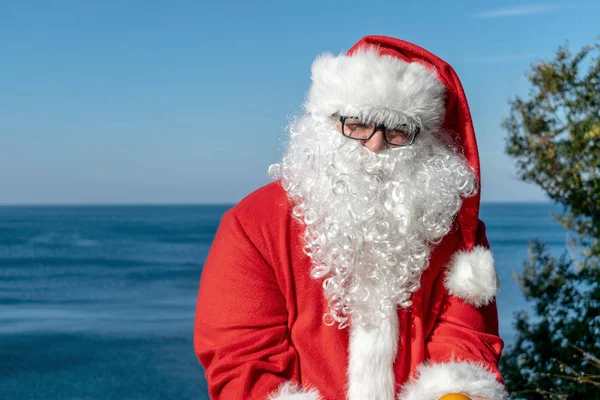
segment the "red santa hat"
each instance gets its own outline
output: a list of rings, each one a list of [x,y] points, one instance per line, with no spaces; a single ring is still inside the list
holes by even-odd
[[[319,56],[314,62],[312,68],[312,83],[305,105],[307,112],[317,116],[328,117],[333,114],[350,115],[390,126],[401,123],[412,123],[420,126],[424,132],[441,129],[452,134],[456,148],[461,150],[475,173],[476,179],[480,182],[480,165],[474,129],[467,99],[457,74],[450,65],[425,49],[408,42],[384,36],[367,36],[354,45],[345,55],[336,56],[329,54]],[[479,238],[485,238],[484,227],[479,221],[480,193],[465,199],[457,216],[463,240],[462,250],[454,255],[445,282],[448,292],[478,307],[490,303],[495,296],[498,287],[493,258],[488,247],[477,245]]]

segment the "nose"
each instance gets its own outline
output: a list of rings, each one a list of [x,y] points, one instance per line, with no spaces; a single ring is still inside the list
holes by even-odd
[[[387,146],[387,142],[385,141],[384,134],[383,130],[381,128],[377,130],[369,140],[363,142],[363,146],[375,153],[379,153]]]

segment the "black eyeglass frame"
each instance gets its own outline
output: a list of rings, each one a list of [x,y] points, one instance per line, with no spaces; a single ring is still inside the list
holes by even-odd
[[[358,138],[346,135],[344,129],[345,123],[347,119],[356,119],[360,120],[360,118],[352,116],[339,116],[339,120],[341,124],[341,133],[346,137],[351,139],[363,141],[367,141],[372,138],[377,131],[381,129],[385,140],[390,145],[398,147],[405,147],[409,146],[413,144],[417,136],[420,132],[420,126],[415,126],[413,127],[408,124],[404,124],[398,125],[404,127],[410,127],[415,130],[410,143],[400,144],[392,143],[388,138],[386,132],[388,128],[382,124],[374,125],[374,129],[371,135],[366,138]]]

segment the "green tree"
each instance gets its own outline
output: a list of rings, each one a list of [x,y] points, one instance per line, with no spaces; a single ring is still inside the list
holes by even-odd
[[[524,271],[517,276],[525,297],[533,305],[534,315],[530,316],[523,312],[516,314],[516,339],[514,345],[508,348],[501,362],[501,369],[513,398],[526,399],[600,399],[600,341],[600,37],[595,44],[583,48],[575,54],[571,53],[566,45],[559,48],[553,60],[533,64],[528,77],[531,87],[527,100],[517,97],[510,102],[511,114],[503,123],[503,128],[507,131],[506,152],[516,160],[519,177],[524,181],[533,182],[540,186],[551,200],[563,206],[563,213],[552,216],[566,229],[569,239],[565,252],[560,258],[552,256],[541,241],[532,241],[529,249],[530,257],[524,264]]]

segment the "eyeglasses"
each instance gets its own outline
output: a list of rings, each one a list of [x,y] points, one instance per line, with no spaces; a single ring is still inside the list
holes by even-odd
[[[341,133],[345,136],[351,139],[366,141],[370,139],[375,134],[377,130],[381,129],[384,135],[385,140],[388,144],[399,147],[412,145],[416,137],[420,131],[420,127],[407,124],[402,124],[391,128],[387,127],[382,124],[367,123],[356,117],[344,116],[339,116],[339,121],[341,125]]]

